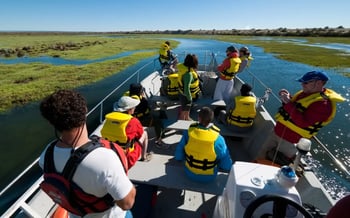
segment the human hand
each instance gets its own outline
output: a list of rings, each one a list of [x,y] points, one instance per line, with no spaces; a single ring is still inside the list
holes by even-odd
[[[272,90],[271,88],[267,88],[265,91],[265,94],[269,94],[273,91]]]
[[[283,102],[281,103],[285,103],[285,104],[290,102],[291,97],[289,92],[285,89],[281,89],[279,92],[280,100]]]

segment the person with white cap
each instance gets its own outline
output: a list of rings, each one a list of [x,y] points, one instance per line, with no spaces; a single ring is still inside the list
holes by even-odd
[[[283,154],[282,159],[292,163],[297,151],[295,145],[301,137],[309,139],[317,134],[320,129],[330,123],[336,115],[336,103],[346,101],[341,95],[330,89],[324,87],[329,78],[324,72],[316,71],[312,71],[305,74],[300,78],[296,80],[301,83],[302,89],[293,96],[285,89],[280,90],[279,94],[282,104],[276,116],[276,124],[271,135],[264,144],[258,158],[266,157],[272,160],[275,156],[275,152],[279,151],[279,154]]]
[[[131,115],[134,113],[136,107],[140,102],[140,100],[132,98],[128,96],[122,96],[118,102],[114,103],[114,112],[109,113],[105,116],[106,120],[102,129],[101,130],[101,136],[111,141],[115,142],[124,147],[126,154],[128,160],[129,168],[135,164],[137,160],[145,161],[149,161],[151,158],[151,153],[147,153],[148,143],[148,135],[146,131],[144,131],[143,127],[140,121],[136,118]]]

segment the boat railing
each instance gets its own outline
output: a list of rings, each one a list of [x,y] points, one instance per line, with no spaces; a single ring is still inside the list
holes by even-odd
[[[345,166],[327,147],[317,136],[313,136],[312,138],[314,142],[316,142],[321,148],[321,149],[325,151],[325,152],[330,158],[336,166],[344,172],[347,179],[350,179],[350,173],[348,169]],[[252,80],[252,84],[253,88],[256,84],[257,81],[259,84],[260,85],[266,89],[269,88],[265,83],[264,83],[249,70],[249,68],[245,69],[245,71],[251,76]],[[273,92],[273,89],[271,93],[271,94],[274,98],[276,100],[280,103],[282,103],[278,95]]]
[[[104,104],[111,96],[117,92],[127,83],[134,79],[135,82],[140,82],[140,74],[144,69],[148,67],[152,64],[155,66],[155,63],[156,59],[153,60],[147,63],[141,67],[137,70],[121,83],[114,89],[109,93],[99,102],[91,109],[89,111],[87,114],[87,117],[93,113],[97,110],[99,110],[99,119],[100,123],[102,123],[104,118],[104,113],[103,115],[104,108]]]
[[[132,81],[135,82],[139,82],[142,80],[141,75],[143,75],[143,71],[145,70],[153,64],[153,71],[156,71],[158,66],[159,66],[158,62],[158,58],[155,58],[150,61],[146,63],[139,68],[115,88],[111,91],[101,100],[92,108],[89,111],[86,116],[89,117],[93,114],[98,111],[99,113],[98,117],[100,123],[102,123],[104,118],[104,109],[106,101],[110,99],[110,98],[124,87],[124,85]],[[35,159],[23,172],[14,179],[4,188],[0,192],[0,197],[5,193],[15,184],[26,174],[36,165],[38,164],[39,158]],[[206,66],[210,66],[205,70],[213,70],[217,64],[215,54],[205,50],[203,59]],[[185,56],[188,52],[184,52],[180,56]]]
[[[104,109],[106,101],[123,88],[127,83],[132,82],[140,82],[144,70],[149,67],[153,64],[153,71],[156,71],[158,58],[155,58],[145,64],[139,68],[110,92],[92,108],[89,111],[86,116],[89,117],[96,112],[99,112],[99,122],[102,123],[104,118]],[[27,202],[32,196],[36,194],[39,189],[39,185],[43,178],[41,175],[27,190],[20,198],[16,200],[16,202],[1,216],[7,215],[11,216],[16,213],[16,211],[20,210],[24,211],[28,214],[35,214],[28,205]],[[0,197],[4,195],[8,191],[18,182],[34,167],[38,165],[39,157],[31,163],[23,172],[14,179],[5,188],[0,191]],[[216,69],[217,64],[214,53],[205,52],[204,62],[206,66],[210,66],[204,69],[208,70],[212,70]]]
[[[146,64],[139,68],[109,93],[91,109],[89,111],[86,116],[88,117],[94,113],[94,112],[99,110],[99,120],[102,124],[104,116],[103,112],[105,103],[111,96],[117,92],[127,83],[133,80],[133,82],[140,82],[140,73],[146,68],[153,64],[155,70],[156,62],[157,58],[153,60],[146,63]],[[7,210],[6,214],[12,214],[20,208],[24,209],[25,211],[27,207],[25,202],[26,198],[32,196],[39,188],[39,183],[36,181],[21,198],[17,200],[15,204],[11,205],[13,206]],[[8,184],[5,188],[0,191],[0,197],[8,191],[28,173],[33,167],[37,166],[39,160],[39,156],[37,159],[33,161],[30,165]],[[39,179],[41,181],[42,179],[42,175]]]

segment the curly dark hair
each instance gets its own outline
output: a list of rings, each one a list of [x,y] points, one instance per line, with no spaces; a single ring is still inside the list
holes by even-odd
[[[40,106],[41,115],[46,119],[60,132],[66,130],[70,130],[82,126],[86,121],[86,116],[87,110],[86,101],[82,95],[74,91],[70,90],[59,90],[45,98],[41,103]]]
[[[198,67],[198,59],[196,55],[194,54],[189,54],[185,57],[184,64],[185,66],[189,68],[192,68],[196,70]]]

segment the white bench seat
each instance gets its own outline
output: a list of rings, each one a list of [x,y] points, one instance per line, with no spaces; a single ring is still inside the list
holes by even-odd
[[[166,130],[187,130],[191,124],[195,123],[197,121],[192,121],[180,120],[174,121],[164,120],[163,123],[163,129]],[[243,132],[245,133],[239,132],[235,132],[228,128],[223,124],[217,123],[214,124],[220,129],[220,134],[223,136],[229,136],[245,138],[245,137],[249,137],[251,131]]]
[[[139,183],[181,190],[187,190],[216,195],[221,195],[226,184],[228,176],[228,174],[223,172],[219,172],[215,180],[211,182],[207,183],[200,183],[193,181],[186,177],[184,169],[184,163],[175,160],[173,156],[165,155],[153,154],[152,159],[148,162],[143,162],[139,161],[129,170],[128,175],[131,181]]]

